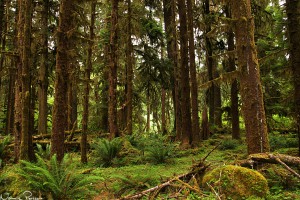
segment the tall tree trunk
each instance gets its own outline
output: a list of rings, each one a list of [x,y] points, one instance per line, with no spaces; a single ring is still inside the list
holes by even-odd
[[[180,34],[180,58],[181,86],[182,102],[181,106],[182,122],[182,146],[185,147],[189,147],[190,145],[192,135],[191,122],[191,111],[190,94],[189,75],[188,54],[187,56],[188,48],[188,37],[187,22],[186,7],[185,0],[178,0],[179,15],[180,27],[179,26]]]
[[[209,81],[214,79],[214,61],[212,55],[213,55],[212,44],[211,39],[207,36],[205,36],[206,60],[206,64],[208,72],[208,77]],[[215,107],[214,92],[215,86],[213,83],[212,85],[208,90],[207,94],[208,98],[207,97],[208,102],[207,102],[209,109],[209,123],[210,125],[214,125],[215,124],[214,117]],[[210,11],[210,0],[205,0],[203,4],[204,9],[205,27],[205,32],[206,34],[210,32],[211,31],[211,27],[209,19]]]
[[[176,18],[175,9],[176,11],[176,4],[175,0],[164,0],[163,3],[164,18],[165,30],[167,38],[167,51],[168,57],[172,62],[174,69],[173,76],[174,86],[172,89],[172,93],[174,105],[175,124],[176,136],[176,140],[180,141],[181,137],[181,121],[180,100],[179,78],[178,74],[179,68],[178,66],[177,43]]]
[[[238,59],[238,63],[240,72],[240,80],[242,104],[242,110],[244,118],[246,131],[246,137],[248,150],[248,154],[267,152],[270,150],[269,146],[267,128],[263,100],[263,96],[260,78],[259,67],[254,39],[254,19],[251,13],[251,5],[250,0],[245,0],[239,1],[235,0],[231,0],[232,17],[237,20],[235,25],[236,43]]]
[[[166,91],[163,87],[162,89],[161,94],[161,122],[162,134],[165,134],[163,135],[167,134],[166,121]]]
[[[127,0],[127,11],[128,9],[127,18],[127,39],[126,58],[126,64],[127,70],[126,83],[127,87],[126,94],[126,130],[128,135],[132,134],[132,122],[133,102],[132,103],[133,96],[133,54],[133,48],[131,36],[132,34],[132,27],[131,23],[132,13],[131,4],[131,0]]]
[[[55,84],[54,88],[55,90],[53,112],[52,123],[53,123],[52,127],[51,148],[51,154],[57,154],[57,158],[60,162],[64,155],[64,132],[66,128],[67,124],[67,107],[68,103],[67,99],[68,83],[68,75],[70,52],[70,37],[74,28],[71,23],[74,21],[73,0],[61,0],[60,4],[59,19],[59,24],[57,34],[57,43],[56,66],[56,73]]]
[[[117,67],[118,63],[117,56],[117,49],[118,36],[117,34],[118,30],[117,25],[118,27],[118,4],[119,0],[111,0],[112,9],[111,14],[111,28],[110,33],[109,58],[110,62],[109,67],[109,120],[110,138],[114,138],[119,136],[117,122]]]
[[[14,118],[14,109],[15,95],[14,84],[15,86],[16,73],[15,68],[11,68],[13,69],[9,69],[9,84],[8,91],[7,104],[6,121],[5,134],[7,135],[13,133],[13,129],[14,125],[13,126]],[[15,66],[15,60],[11,60],[11,66]]]
[[[89,38],[90,40],[88,45],[87,58],[87,65],[85,71],[85,81],[83,109],[82,129],[81,146],[81,162],[83,163],[87,163],[87,138],[88,124],[89,104],[89,96],[90,80],[90,76],[92,69],[92,51],[94,44],[93,39],[94,41],[94,32],[95,18],[96,12],[95,14],[96,6],[96,2],[92,0],[91,7],[91,17],[89,33]]]
[[[299,38],[300,32],[300,1],[298,0],[287,0],[286,3],[286,8],[288,20],[288,29],[290,45],[290,59],[292,67],[292,69],[294,77],[294,96],[295,114],[297,125],[299,141],[299,156],[300,154],[300,36]]]
[[[49,3],[49,0],[44,0],[43,2],[42,19],[41,29],[42,39],[41,44],[42,42],[41,65],[39,70],[38,91],[39,112],[38,119],[38,133],[41,134],[46,134],[47,132],[47,123],[48,109],[47,105],[48,77],[48,28]]]
[[[0,3],[0,35],[1,49],[4,53],[5,50],[6,44],[6,42],[7,26],[9,18],[8,17],[9,5],[10,1],[8,0],[1,0]],[[4,62],[5,56],[3,52],[1,55],[0,53],[0,72],[2,72],[4,67]],[[2,81],[1,78],[3,77],[0,77],[0,86],[2,85]]]
[[[198,145],[202,139],[201,137],[200,130],[198,110],[198,91],[197,76],[195,58],[195,54],[194,33],[194,27],[193,22],[194,24],[193,9],[193,1],[191,0],[187,0],[188,25],[189,50],[190,71],[191,83],[191,96],[192,116],[192,145],[194,146],[198,146]]]
[[[24,15],[24,29],[23,42],[21,58],[22,62],[22,81],[21,79],[22,87],[22,104],[21,102],[22,110],[22,123],[21,138],[20,155],[20,159],[25,160],[29,160],[29,148],[30,140],[32,140],[29,133],[30,103],[30,70],[31,48],[31,25],[32,1],[30,0],[26,0],[25,2],[24,0],[24,5],[23,9],[20,9],[19,12],[24,12],[23,17]]]
[[[231,109],[230,116],[231,114],[232,134],[232,138],[235,139],[240,139],[240,133],[239,118],[239,114],[238,95],[238,84],[237,80],[234,80],[231,84],[231,92],[230,96],[231,100]],[[232,28],[230,28],[227,33],[228,49],[229,53],[228,66],[227,68],[228,72],[234,71],[236,70],[235,63],[235,57],[233,53],[231,52],[233,52],[235,48],[234,39],[234,34]],[[229,6],[226,6],[226,10],[225,10],[227,18],[231,18],[231,15]]]

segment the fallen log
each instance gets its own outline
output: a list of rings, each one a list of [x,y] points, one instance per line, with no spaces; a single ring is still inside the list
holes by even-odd
[[[235,163],[237,164],[244,167],[252,167],[256,164],[261,163],[280,164],[284,167],[294,175],[298,178],[300,179],[300,175],[295,171],[291,168],[288,166],[300,167],[300,157],[296,157],[282,154],[260,153],[256,154],[253,154],[249,155],[247,160],[239,161],[241,162]]]

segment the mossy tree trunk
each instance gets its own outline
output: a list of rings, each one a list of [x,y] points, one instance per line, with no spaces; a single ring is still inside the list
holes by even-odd
[[[41,22],[42,20],[41,27],[41,40],[42,46],[41,59],[41,63],[39,71],[38,90],[39,113],[38,118],[38,134],[47,134],[47,124],[48,108],[47,104],[48,84],[49,84],[48,77],[48,27],[49,5],[49,0],[44,0],[43,3],[42,17]]]
[[[176,133],[176,139],[178,142],[181,138],[181,119],[180,98],[180,92],[179,83],[180,79],[178,74],[179,74],[178,58],[177,51],[178,48],[177,43],[176,19],[175,15],[176,5],[176,1],[174,0],[165,0],[163,1],[164,23],[164,28],[166,33],[167,39],[167,55],[169,59],[172,63],[174,68],[173,75],[174,85],[173,83],[172,93],[174,105],[174,111],[175,119],[174,126]]]
[[[251,13],[251,5],[250,0],[245,0],[239,1],[235,0],[231,0],[231,7],[232,17],[236,20],[235,25],[236,44],[238,59],[238,65],[240,73],[240,82],[242,105],[242,111],[245,123],[248,154],[266,152],[270,150],[269,146],[267,128],[265,113],[264,108],[262,88],[260,78],[260,72],[254,38],[254,19]]]
[[[21,70],[22,75],[21,79],[22,91],[21,98],[22,120],[20,152],[20,159],[25,160],[29,160],[30,156],[29,155],[30,150],[29,148],[30,140],[32,140],[29,128],[30,120],[30,92],[31,94],[30,85],[30,70],[31,48],[31,26],[32,0],[27,0],[22,2],[24,6],[18,11],[21,13],[23,12],[22,16],[23,20],[21,20],[24,25],[23,28],[23,37],[22,46],[19,46],[20,49],[21,47],[20,56],[22,64],[22,72]]]
[[[73,0],[60,0],[59,23],[57,33],[57,43],[56,66],[56,73],[54,89],[55,89],[54,101],[52,123],[53,123],[52,127],[51,148],[51,154],[57,154],[57,158],[60,162],[64,155],[64,138],[65,140],[64,131],[66,130],[67,122],[67,109],[68,101],[67,97],[68,85],[68,71],[70,59],[70,41],[71,43],[70,37],[74,28],[72,26],[74,18],[73,5]]]
[[[240,135],[239,116],[238,93],[238,82],[239,81],[235,80],[231,83],[231,92],[230,96],[231,102],[230,112],[231,120],[232,138],[235,139],[240,139]],[[235,50],[234,37],[234,33],[232,29],[232,27],[230,27],[227,33],[227,39],[229,55],[228,62],[227,71],[229,72],[234,71],[236,70],[235,61],[235,57],[233,51]],[[229,6],[226,6],[225,10],[227,18],[231,18],[231,15]]]
[[[80,143],[81,151],[81,161],[82,163],[86,163],[88,162],[87,155],[87,136],[88,128],[89,108],[89,103],[90,83],[90,77],[92,69],[92,55],[94,43],[93,41],[95,36],[94,33],[94,29],[96,14],[96,2],[92,0],[91,5],[91,17],[89,31],[89,41],[87,53],[87,65],[86,65],[84,81],[85,81],[84,88],[83,109],[82,128],[81,145]]]
[[[110,35],[109,56],[109,103],[109,107],[108,111],[109,119],[109,124],[110,138],[114,138],[119,136],[119,134],[117,122],[117,71],[118,61],[117,57],[118,51],[117,53],[118,47],[117,48],[118,38],[118,33],[117,35],[118,30],[117,25],[118,27],[118,6],[119,0],[111,0],[111,4],[112,8],[111,13],[111,24]]]
[[[191,96],[192,116],[192,144],[193,146],[197,146],[200,142],[202,140],[200,132],[199,117],[198,112],[198,92],[197,75],[195,59],[195,53],[194,32],[194,20],[193,9],[194,5],[192,0],[187,0],[188,26],[188,30],[189,50],[190,72],[191,82]]]
[[[187,16],[186,12],[187,12],[186,4],[185,0],[178,0],[179,16],[180,28],[179,26],[180,34],[180,66],[181,80],[180,82],[182,98],[181,101],[181,105],[182,127],[182,146],[185,147],[189,147],[192,138],[191,117],[191,113],[190,90],[190,84],[189,71],[188,48],[188,37],[187,20]]]
[[[287,0],[286,3],[286,10],[288,18],[288,29],[290,45],[290,59],[293,73],[294,77],[294,96],[295,114],[297,125],[299,141],[299,156],[300,154],[300,1],[298,0]]]

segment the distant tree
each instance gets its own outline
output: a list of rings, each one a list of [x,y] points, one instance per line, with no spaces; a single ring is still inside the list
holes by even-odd
[[[231,0],[231,5],[232,18],[236,20],[235,29],[236,45],[238,60],[238,65],[240,72],[240,82],[242,105],[242,110],[244,118],[246,131],[246,136],[248,151],[249,154],[255,153],[266,152],[270,150],[268,139],[266,120],[264,108],[262,88],[260,78],[260,73],[254,39],[254,20],[251,11],[251,5],[250,0],[236,1],[238,0]]]
[[[299,156],[300,154],[300,35],[300,1],[296,0],[287,0],[286,3],[286,11],[288,19],[288,31],[290,47],[289,49],[290,51],[290,58],[292,69],[294,80],[294,96],[295,114],[298,132],[299,142]]]

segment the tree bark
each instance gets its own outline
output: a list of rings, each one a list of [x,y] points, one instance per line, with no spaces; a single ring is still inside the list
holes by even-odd
[[[111,12],[111,26],[110,35],[109,56],[109,62],[110,60],[109,67],[109,103],[108,101],[109,107],[108,113],[109,115],[109,124],[110,138],[114,138],[119,136],[118,128],[117,123],[117,69],[117,64],[118,66],[117,51],[118,36],[117,34],[118,30],[117,26],[118,22],[118,4],[119,0],[111,0],[112,9]]]
[[[195,54],[194,33],[194,24],[193,26],[194,21],[193,10],[193,5],[194,7],[192,0],[187,0],[188,26],[189,49],[190,72],[191,82],[191,96],[192,116],[192,145],[194,146],[198,146],[198,145],[202,139],[201,137],[200,130],[198,110],[198,91],[197,76],[195,58]]]
[[[20,159],[25,160],[29,160],[29,146],[31,138],[29,133],[30,103],[30,70],[31,48],[31,22],[32,4],[31,0],[24,1],[24,8],[19,10],[20,13],[24,12],[23,16],[24,18],[23,40],[23,44],[21,47],[21,53],[20,55],[22,63],[22,76],[21,80],[22,90],[22,99],[21,103],[22,113],[21,135],[20,154]]]
[[[132,15],[131,0],[127,0],[127,11],[128,9],[127,18],[127,42],[126,55],[126,59],[127,63],[126,64],[127,70],[126,83],[127,87],[126,94],[126,128],[127,134],[131,135],[132,133],[132,124],[133,100],[132,102],[133,96],[133,50],[132,37],[131,39],[132,31],[132,27],[131,23]]]
[[[190,101],[189,68],[189,64],[187,52],[188,52],[188,38],[187,21],[187,17],[186,12],[187,12],[185,0],[178,0],[179,15],[180,27],[179,26],[180,34],[180,60],[181,86],[182,101],[181,105],[182,127],[182,146],[185,147],[189,147],[192,138],[191,117],[191,105]]]
[[[53,112],[52,123],[53,123],[52,127],[51,148],[51,154],[57,154],[57,158],[60,162],[64,156],[64,138],[65,140],[64,132],[66,128],[67,124],[67,107],[68,103],[67,99],[68,83],[68,73],[70,58],[70,35],[75,27],[72,27],[72,22],[74,19],[73,4],[73,0],[61,0],[60,4],[59,19],[59,24],[57,34],[57,43],[56,66],[56,73],[55,84],[54,88],[55,90]]]
[[[90,82],[90,76],[92,69],[92,57],[94,42],[93,43],[94,37],[94,29],[96,13],[96,2],[92,0],[91,5],[91,18],[89,32],[89,41],[87,53],[87,65],[85,71],[85,81],[83,109],[82,130],[81,145],[80,143],[81,151],[81,161],[82,163],[86,163],[88,162],[87,155],[87,138],[89,110],[89,102]]]
[[[288,20],[288,28],[290,47],[290,59],[293,73],[294,83],[294,95],[295,115],[297,125],[299,141],[299,156],[300,154],[300,36],[299,38],[300,30],[300,2],[297,0],[287,0],[286,3],[286,9]]]
[[[268,135],[263,100],[263,96],[260,78],[260,73],[254,39],[254,19],[251,13],[251,5],[250,0],[236,1],[238,0],[231,0],[231,5],[232,16],[236,21],[235,28],[237,53],[238,57],[238,63],[240,74],[240,82],[242,105],[242,110],[244,118],[246,131],[246,135],[248,154],[267,152],[270,150],[268,139]]]

